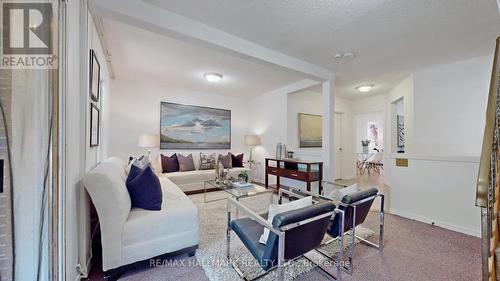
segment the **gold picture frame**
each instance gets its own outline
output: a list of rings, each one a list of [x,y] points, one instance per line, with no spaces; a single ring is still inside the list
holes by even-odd
[[[299,148],[322,148],[322,117],[321,115],[302,113],[298,113],[299,127]]]

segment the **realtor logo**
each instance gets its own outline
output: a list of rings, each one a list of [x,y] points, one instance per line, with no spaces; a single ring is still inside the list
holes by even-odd
[[[57,67],[56,57],[53,54],[53,41],[51,29],[52,15],[53,17],[52,3],[44,2],[3,2],[2,7],[3,20],[2,25],[2,50],[1,67],[15,69],[49,69]]]

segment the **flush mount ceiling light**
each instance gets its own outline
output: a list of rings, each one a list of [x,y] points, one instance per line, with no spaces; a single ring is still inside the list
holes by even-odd
[[[357,90],[362,93],[366,93],[371,91],[373,89],[374,85],[361,85],[363,86],[359,86],[355,88]]]
[[[206,80],[211,83],[216,83],[220,81],[223,77],[224,76],[218,73],[210,72],[211,73],[206,73],[203,75]]]

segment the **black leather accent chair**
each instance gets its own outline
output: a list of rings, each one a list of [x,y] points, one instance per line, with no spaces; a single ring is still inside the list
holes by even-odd
[[[284,276],[283,268],[286,262],[292,261],[303,256],[306,253],[317,248],[321,245],[327,230],[332,223],[332,218],[340,217],[338,223],[343,222],[343,212],[337,209],[334,203],[327,201],[319,203],[303,208],[282,213],[275,216],[271,225],[264,217],[257,214],[236,200],[229,198],[228,203],[227,255],[228,260],[238,273],[245,280],[249,280],[242,272],[234,262],[231,262],[230,253],[230,240],[231,230],[235,232],[236,234],[253,256],[259,263],[264,273],[252,279],[253,280],[257,279],[265,275],[277,267],[277,280],[283,280]],[[247,217],[231,219],[231,211],[232,207],[236,207],[240,212],[243,211]],[[259,239],[265,226],[270,232],[266,245],[259,243]],[[332,278],[341,280],[341,268],[337,266],[337,277],[334,276],[327,272]]]
[[[355,238],[359,240],[362,243],[376,248],[382,251],[383,249],[383,238],[384,216],[384,194],[379,194],[377,188],[371,188],[369,189],[360,191],[345,195],[342,199],[339,205],[340,210],[344,211],[345,220],[344,221],[344,228],[339,227],[338,218],[333,218],[327,231],[330,236],[334,238],[342,237],[344,233],[348,233],[350,237],[349,246],[349,262],[350,266],[347,269],[350,274],[353,270],[353,250]],[[379,245],[355,235],[355,227],[362,224],[366,219],[376,197],[380,197],[381,207],[380,205]],[[326,243],[334,241],[336,239],[333,239]]]

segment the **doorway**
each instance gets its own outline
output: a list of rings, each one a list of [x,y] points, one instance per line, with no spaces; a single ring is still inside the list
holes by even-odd
[[[334,120],[335,120],[334,128],[335,148],[335,156],[334,173],[335,179],[342,179],[343,177],[343,145],[342,141],[343,137],[343,113],[335,112]]]

